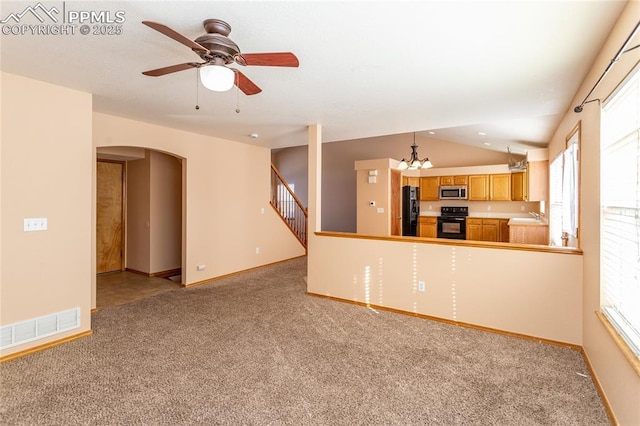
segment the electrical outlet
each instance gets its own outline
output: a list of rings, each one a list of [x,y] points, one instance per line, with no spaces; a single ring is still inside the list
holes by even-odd
[[[418,286],[418,291],[420,292],[424,292],[425,290],[425,282],[423,281],[419,281]]]
[[[525,211],[525,206],[523,205],[521,205],[520,209],[521,211]]]
[[[258,246],[255,251],[256,251],[256,254],[259,254],[260,253],[260,249]]]
[[[206,269],[206,265],[204,264],[200,264],[202,265],[198,265],[197,268],[198,271],[202,271]]]

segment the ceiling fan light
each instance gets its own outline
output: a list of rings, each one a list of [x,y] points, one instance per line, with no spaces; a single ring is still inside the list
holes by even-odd
[[[209,90],[222,92],[230,90],[233,87],[235,79],[235,74],[233,70],[222,65],[209,65],[200,68],[200,78],[203,85]]]

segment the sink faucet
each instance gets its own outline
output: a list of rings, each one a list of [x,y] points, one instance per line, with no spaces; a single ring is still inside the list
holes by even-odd
[[[532,211],[528,213],[536,219],[536,220],[540,220],[540,214]]]

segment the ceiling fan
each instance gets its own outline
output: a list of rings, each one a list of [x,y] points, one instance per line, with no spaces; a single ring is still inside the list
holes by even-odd
[[[265,66],[298,67],[300,62],[292,52],[262,53],[253,53],[241,54],[238,46],[228,36],[231,31],[231,26],[222,20],[214,19],[207,19],[202,24],[207,33],[193,40],[160,23],[149,21],[143,21],[142,23],[190,48],[201,58],[203,62],[189,62],[156,69],[143,72],[144,75],[156,77],[193,68],[199,68],[202,83],[211,90],[224,91],[231,89],[235,85],[247,95],[254,95],[262,91],[258,86],[237,69],[225,66],[234,63],[243,66]]]

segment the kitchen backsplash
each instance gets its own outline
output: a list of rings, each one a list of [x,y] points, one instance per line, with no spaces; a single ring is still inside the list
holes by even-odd
[[[449,200],[445,201],[420,201],[420,213],[426,213],[432,211],[439,214],[441,206],[467,206],[469,209],[469,215],[473,217],[473,213],[527,213],[531,211],[540,212],[540,202],[497,201],[479,201],[457,200]]]

